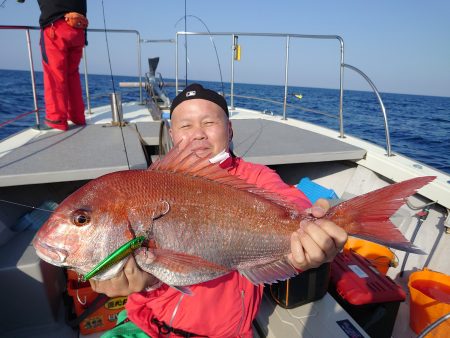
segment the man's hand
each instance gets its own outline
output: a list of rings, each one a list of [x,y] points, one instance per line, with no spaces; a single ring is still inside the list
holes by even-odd
[[[291,253],[287,256],[293,266],[300,270],[305,270],[317,267],[326,262],[331,262],[334,258],[342,249],[347,239],[347,233],[333,222],[325,219],[319,219],[314,222],[306,221],[301,222],[299,230],[295,231],[291,236]],[[317,218],[323,217],[329,208],[329,204],[327,200],[319,198],[310,210],[311,215]]]
[[[142,291],[146,288],[158,283],[158,279],[152,275],[140,269],[137,265],[133,256],[130,256],[122,271],[115,277],[111,279],[103,281],[89,280],[92,288],[95,292],[105,294],[110,297],[123,296],[127,296],[132,293]]]

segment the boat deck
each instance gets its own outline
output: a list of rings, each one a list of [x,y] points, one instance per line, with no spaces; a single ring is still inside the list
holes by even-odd
[[[73,126],[66,132],[47,131],[43,132],[29,129],[0,143],[0,186],[7,186],[92,179],[110,172],[129,169],[143,169],[147,167],[146,155],[142,145],[158,146],[160,122],[156,121],[131,123],[124,128],[113,127],[109,124],[92,124],[82,127]],[[322,135],[275,121],[263,119],[233,119],[234,138],[233,143],[235,153],[250,161],[268,165],[325,161],[358,160],[364,157],[365,150]]]
[[[5,140],[0,151],[0,186],[8,186],[91,179],[110,172],[128,169],[142,169],[148,167],[136,127],[132,125],[122,128],[123,135],[120,128],[97,125],[88,125],[84,127],[73,127],[65,132],[26,130],[24,135],[16,135],[25,139],[24,143],[11,139]]]
[[[366,151],[360,148],[323,135],[276,121],[261,119],[234,119],[232,123],[234,133],[233,142],[233,150],[238,156],[242,156],[247,160],[252,162],[269,165],[337,161],[346,160],[357,160],[361,159],[365,156]]]

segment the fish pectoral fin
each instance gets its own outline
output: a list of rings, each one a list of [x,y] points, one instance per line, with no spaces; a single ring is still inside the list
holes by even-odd
[[[212,262],[200,257],[167,249],[155,248],[154,249],[142,250],[135,256],[138,266],[143,270],[153,275],[159,279],[164,283],[176,289],[185,294],[189,294],[189,291],[182,287],[201,283],[221,276],[230,272],[230,269],[217,263]]]
[[[216,271],[225,273],[230,270],[225,267],[206,260],[200,257],[196,256],[165,249],[154,249],[154,254],[156,257],[152,264],[162,265],[175,273],[187,274],[192,273],[196,273]]]
[[[239,269],[239,272],[251,282],[256,285],[264,283],[268,283],[269,284],[285,280],[298,274],[298,271],[290,264],[286,258],[281,259],[270,263],[257,266],[247,269]]]

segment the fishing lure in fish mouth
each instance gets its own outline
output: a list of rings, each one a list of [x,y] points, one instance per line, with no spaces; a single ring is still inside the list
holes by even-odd
[[[106,269],[117,263],[121,260],[129,255],[135,250],[141,247],[146,238],[145,236],[139,236],[124,244],[101,261],[88,273],[81,277],[81,282],[87,281],[101,272]]]

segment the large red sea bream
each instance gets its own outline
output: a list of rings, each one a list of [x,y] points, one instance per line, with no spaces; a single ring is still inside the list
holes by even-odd
[[[290,252],[290,239],[292,232],[298,229],[302,220],[311,216],[275,195],[248,184],[205,159],[199,159],[196,155],[176,147],[162,160],[154,164],[147,170],[134,170],[111,173],[91,181],[65,199],[39,231],[33,243],[39,256],[51,264],[71,268],[84,275],[93,269],[98,263],[125,243],[139,236],[145,236],[146,240],[133,254],[140,268],[152,274],[165,283],[174,286],[186,286],[214,279],[233,270],[238,270],[254,283],[272,282],[285,279],[296,274],[296,270],[287,262],[286,257]],[[349,234],[368,239],[406,251],[415,252],[420,251],[406,240],[389,220],[390,216],[419,188],[431,181],[434,177],[421,177],[392,185],[352,199],[331,208],[325,217],[343,227]],[[100,280],[111,278],[120,271],[125,263],[125,259],[92,278]]]

